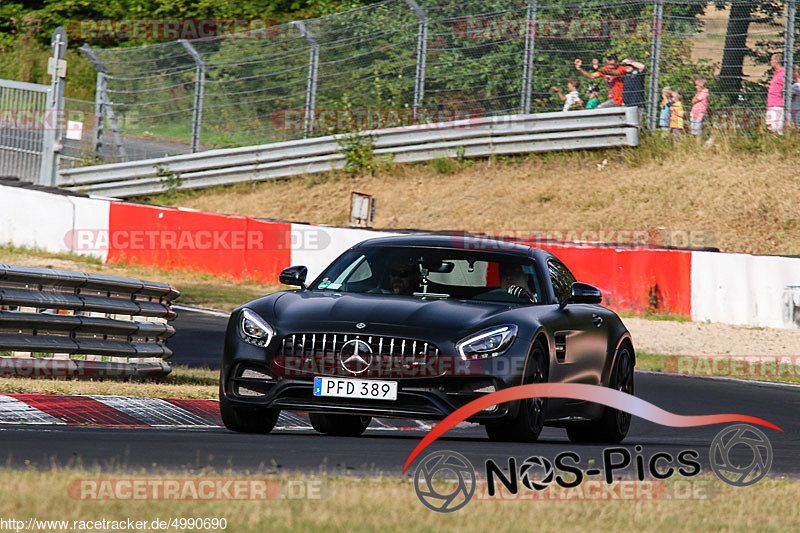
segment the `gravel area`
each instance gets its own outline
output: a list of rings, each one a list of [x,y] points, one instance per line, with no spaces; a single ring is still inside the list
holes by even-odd
[[[670,355],[735,355],[739,356],[784,355],[800,355],[800,330],[753,328],[714,323],[663,321],[637,318],[622,318],[631,333],[636,351]]]

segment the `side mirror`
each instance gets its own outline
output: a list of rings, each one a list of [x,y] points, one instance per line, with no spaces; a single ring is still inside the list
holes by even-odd
[[[279,281],[283,284],[294,286],[301,286],[305,291],[306,287],[305,282],[308,271],[307,267],[303,266],[291,266],[282,271],[279,277]]]
[[[589,304],[598,304],[602,302],[602,295],[599,289],[589,284],[578,282],[574,282],[571,286],[571,295],[560,303],[559,308],[562,309],[569,303]]]

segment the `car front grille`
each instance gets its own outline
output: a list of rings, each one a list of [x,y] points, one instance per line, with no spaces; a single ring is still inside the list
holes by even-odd
[[[296,333],[284,336],[281,343],[279,355],[288,356],[305,356],[322,357],[338,355],[347,342],[358,339],[368,344],[372,350],[373,355],[406,358],[425,358],[439,356],[439,349],[431,343],[425,341],[396,337],[358,334],[324,333]]]

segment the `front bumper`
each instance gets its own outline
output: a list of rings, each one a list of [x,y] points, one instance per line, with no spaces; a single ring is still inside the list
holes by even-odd
[[[389,418],[412,418],[439,421],[467,403],[503,386],[502,381],[485,376],[449,378],[445,377],[398,381],[398,398],[392,401],[342,398],[313,395],[313,379],[282,378],[273,374],[267,367],[250,363],[242,363],[231,368],[221,390],[231,404],[245,406],[259,406],[284,410],[349,414]],[[470,417],[468,421],[482,423],[502,420],[515,416],[516,408],[514,403],[498,405]]]

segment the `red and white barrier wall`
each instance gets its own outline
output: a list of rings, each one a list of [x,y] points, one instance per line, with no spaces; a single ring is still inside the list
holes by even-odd
[[[196,211],[64,195],[0,185],[0,243],[59,252],[73,252],[97,257],[104,261],[149,265],[167,269],[190,269],[231,278],[275,282],[282,268],[294,264],[307,265],[311,280],[339,254],[363,239],[396,234],[358,229],[307,225]],[[580,280],[600,287],[606,303],[615,310],[643,311],[650,308],[709,321],[741,325],[800,329],[800,258],[670,250],[634,249],[547,243],[538,245],[558,255]]]

